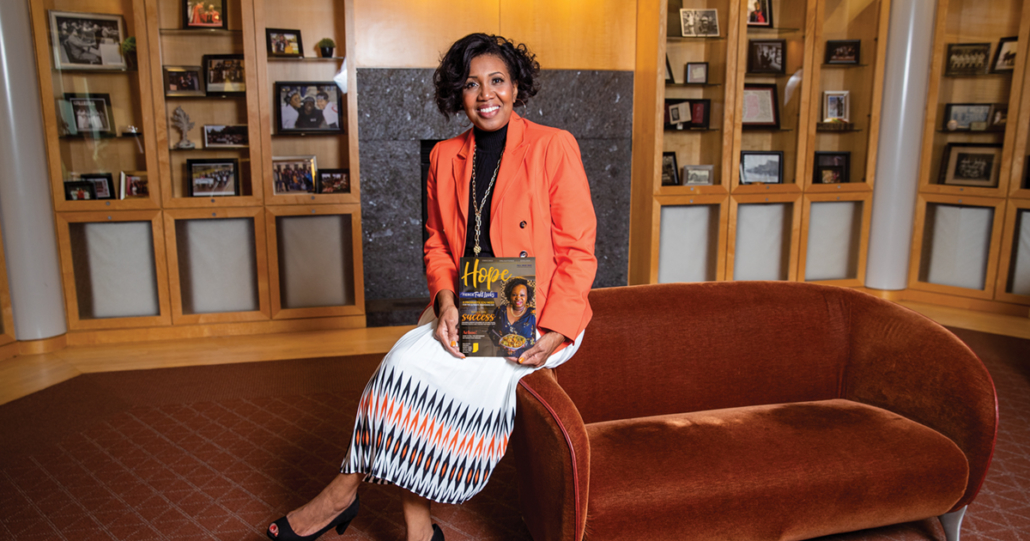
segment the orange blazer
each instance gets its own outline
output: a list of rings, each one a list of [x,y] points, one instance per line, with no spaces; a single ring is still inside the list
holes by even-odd
[[[588,183],[577,142],[569,132],[527,121],[513,112],[509,122],[505,147],[493,194],[490,218],[490,239],[495,257],[534,257],[536,265],[536,307],[538,328],[557,332],[574,340],[586,327],[592,315],[587,297],[596,273],[597,261],[594,255],[596,220]],[[430,298],[434,301],[441,290],[456,291],[459,260],[464,253],[469,212],[469,193],[473,162],[474,137],[472,128],[461,135],[437,144],[432,152],[427,182],[428,238],[424,247]]]

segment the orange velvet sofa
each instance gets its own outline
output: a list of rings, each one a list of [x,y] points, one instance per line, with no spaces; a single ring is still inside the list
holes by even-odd
[[[957,539],[962,516],[982,484],[992,456],[997,428],[997,404],[992,378],[974,353],[946,329],[910,310],[850,289],[785,282],[737,282],[635,286],[596,290],[589,293],[594,315],[575,358],[555,370],[541,370],[523,379],[518,389],[518,411],[511,443],[517,465],[521,512],[534,540],[787,540],[804,539],[940,516],[950,540]]]

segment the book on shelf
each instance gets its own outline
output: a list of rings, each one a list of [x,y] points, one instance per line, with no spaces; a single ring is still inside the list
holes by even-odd
[[[458,293],[460,318],[459,329],[459,351],[470,357],[517,357],[536,342],[535,279],[535,258],[460,258]]]

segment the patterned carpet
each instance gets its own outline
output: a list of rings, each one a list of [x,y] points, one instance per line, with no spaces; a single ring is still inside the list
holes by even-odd
[[[0,407],[0,510],[0,536],[21,541],[114,539],[121,540],[176,539],[260,540],[268,522],[315,495],[334,474],[344,454],[360,392],[378,362],[378,356],[354,357],[85,375]],[[1030,341],[955,330],[985,361],[998,387],[1002,421],[995,458],[982,492],[966,516],[963,540],[1030,541],[1030,362]],[[514,466],[505,458],[485,491],[463,506],[433,505],[434,519],[442,526],[449,541],[531,539],[518,513]],[[403,540],[403,522],[394,488],[366,485],[361,489],[362,511],[342,540]],[[930,520],[826,538],[822,541],[944,541],[938,521]],[[323,539],[339,538],[332,532]]]

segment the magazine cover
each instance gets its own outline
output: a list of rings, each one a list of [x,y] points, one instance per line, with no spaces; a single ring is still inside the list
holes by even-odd
[[[460,351],[470,357],[517,357],[535,343],[536,336],[535,291],[535,258],[461,258],[459,273]]]

